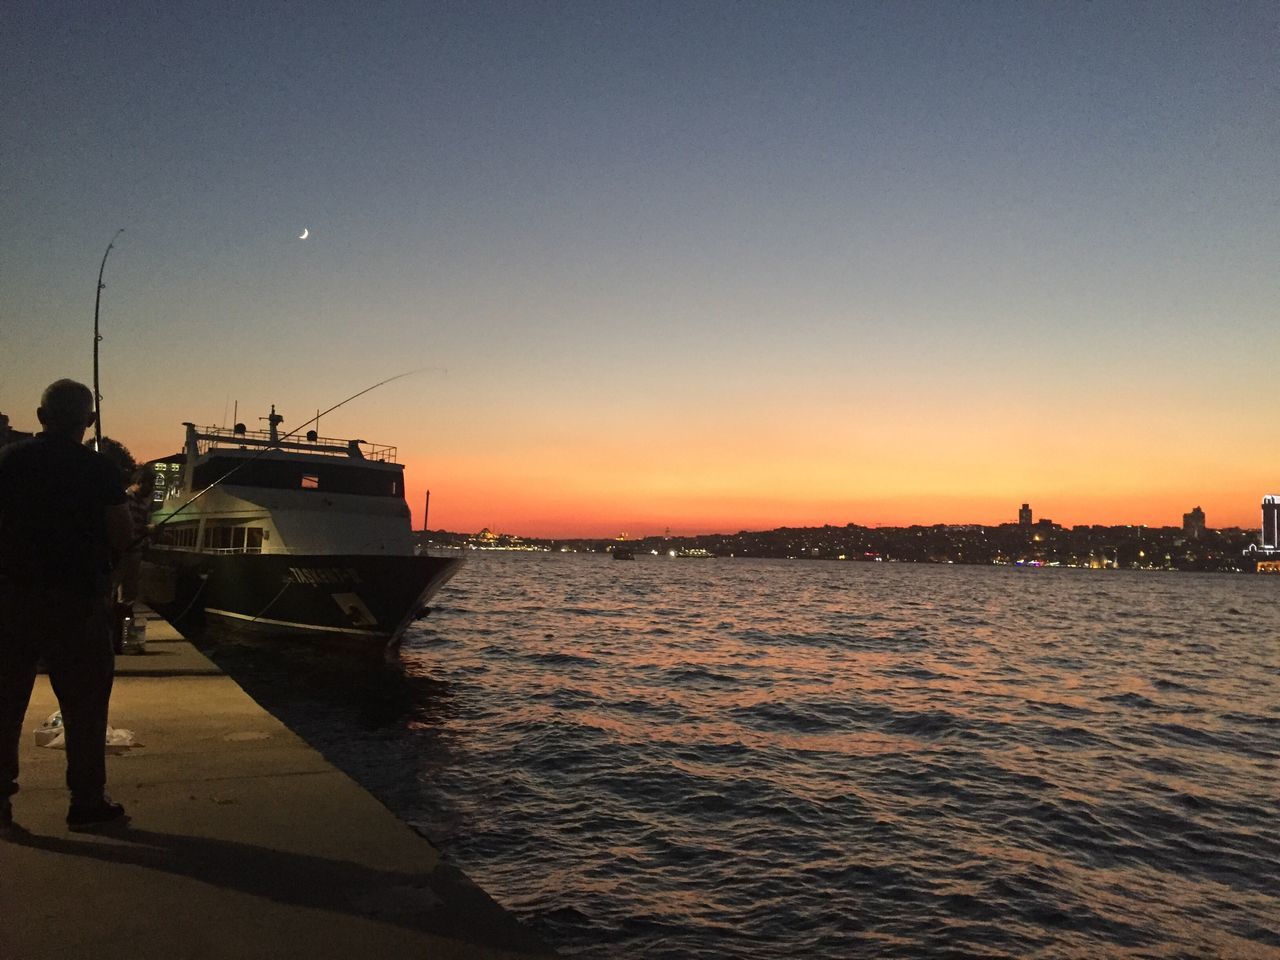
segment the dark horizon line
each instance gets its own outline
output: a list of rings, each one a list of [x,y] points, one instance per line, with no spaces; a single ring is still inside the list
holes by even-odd
[[[476,537],[487,531],[498,537],[516,537],[522,540],[551,542],[570,541],[589,541],[607,543],[636,543],[648,540],[665,540],[743,536],[793,531],[811,531],[857,529],[873,530],[954,529],[988,529],[997,530],[1008,528],[1032,530],[1072,530],[1080,528],[1111,530],[1126,529],[1187,532],[1184,526],[1173,524],[1156,526],[1142,523],[1125,523],[1115,524],[1085,523],[1065,525],[1049,520],[1042,520],[1025,525],[1013,520],[995,524],[952,522],[893,524],[830,523],[813,526],[794,526],[786,525],[763,529],[744,529],[733,532],[651,534],[633,537],[584,535],[539,536],[497,531],[485,527],[478,531],[452,531],[442,528],[434,530],[414,530],[415,535],[429,534],[453,537]],[[1224,533],[1251,534],[1260,532],[1261,527],[1226,526],[1217,528],[1204,526],[1203,533]]]

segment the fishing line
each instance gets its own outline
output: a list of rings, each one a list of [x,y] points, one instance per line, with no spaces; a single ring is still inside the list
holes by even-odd
[[[244,459],[195,495],[182,504],[168,516],[155,525],[151,532],[135,539],[126,550],[134,549],[187,508],[242,469],[278,447],[266,446],[251,457]],[[292,437],[324,416],[377,388],[399,379],[415,374],[425,372],[427,367],[398,374],[367,387],[321,412],[277,439],[277,444]],[[188,469],[194,470],[194,464],[187,464]]]
[[[188,612],[192,609],[204,590],[208,582],[208,574],[205,574],[200,577],[201,581],[200,585],[193,596],[191,600],[183,610],[175,617],[169,618],[169,622],[176,623],[186,616]]]
[[[281,589],[270,602],[251,619],[248,623],[255,623],[271,609],[289,587],[293,585],[294,581],[287,579]]]

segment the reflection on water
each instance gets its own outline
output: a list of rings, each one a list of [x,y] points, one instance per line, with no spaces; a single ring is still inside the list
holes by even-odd
[[[623,565],[595,556],[480,556],[451,583],[396,662],[224,652],[217,656],[253,693],[435,841],[469,874],[569,955],[592,957],[1100,956],[1149,955],[1280,956],[1280,621],[1274,580],[1253,577],[735,560],[693,563],[654,557]]]

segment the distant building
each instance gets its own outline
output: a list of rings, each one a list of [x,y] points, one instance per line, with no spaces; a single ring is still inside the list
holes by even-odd
[[[1183,530],[1186,535],[1194,539],[1199,539],[1204,535],[1206,528],[1205,514],[1198,504],[1193,510],[1183,515]]]
[[[1028,503],[1023,503],[1019,509],[1018,522],[1020,526],[1027,527],[1031,526],[1033,521],[1032,516],[1032,510]]]
[[[1263,498],[1262,507],[1261,549],[1266,552],[1275,552],[1280,551],[1280,496],[1268,495]]]
[[[1258,572],[1280,572],[1280,495],[1265,495],[1262,501],[1262,523],[1260,544],[1250,544],[1244,552],[1245,556],[1256,560]]]

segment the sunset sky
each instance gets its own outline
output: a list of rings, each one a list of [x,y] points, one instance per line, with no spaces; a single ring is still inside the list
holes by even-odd
[[[1177,524],[1198,503],[1212,526],[1257,526],[1260,496],[1280,492],[1274,375],[1280,358],[1280,4],[1264,3],[589,2],[95,4],[10,1],[0,29],[0,410],[30,430],[40,389],[62,375],[91,381],[94,282],[105,244],[124,226],[105,271],[102,358],[104,428],[142,459],[178,449],[183,421],[251,423],[275,402],[288,428],[373,383],[409,369],[423,371],[369,393],[321,422],[321,433],[398,445],[417,525],[426,487],[432,489],[431,527],[544,535],[682,534],[820,523],[1011,522],[1023,500],[1057,522]]]

